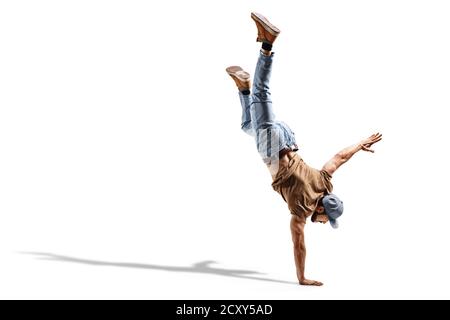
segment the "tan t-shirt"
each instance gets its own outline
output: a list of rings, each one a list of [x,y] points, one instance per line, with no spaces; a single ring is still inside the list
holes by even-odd
[[[304,162],[298,154],[296,154],[289,162],[288,167],[281,167],[274,179],[272,185],[273,189],[279,193],[288,205],[290,212],[300,217],[305,223],[307,218],[315,211],[319,201],[324,195],[332,192],[333,187],[331,181],[331,176],[324,170],[320,171],[309,166]]]

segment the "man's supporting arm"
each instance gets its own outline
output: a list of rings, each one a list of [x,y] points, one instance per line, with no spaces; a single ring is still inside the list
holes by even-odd
[[[322,169],[328,173],[328,174],[333,175],[336,170],[342,165],[348,161],[354,154],[361,150],[374,153],[374,150],[370,149],[371,146],[376,143],[382,139],[382,136],[379,132],[362,141],[354,145],[348,147],[344,149],[339,152],[331,159],[324,165]]]
[[[305,278],[304,274],[305,268],[306,252],[306,248],[304,238],[304,228],[305,222],[296,215],[292,215],[291,220],[290,226],[291,232],[294,248],[294,255],[295,261],[298,280],[301,285],[310,285],[321,286],[323,283],[313,280],[309,280]]]

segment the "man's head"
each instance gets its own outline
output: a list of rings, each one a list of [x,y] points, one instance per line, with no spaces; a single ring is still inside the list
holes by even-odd
[[[322,198],[316,208],[316,209],[311,218],[311,221],[315,223],[318,222],[325,224],[325,223],[329,221],[328,217],[325,212],[325,209],[322,203]]]
[[[337,219],[342,215],[343,211],[343,203],[336,195],[332,194],[328,194],[323,197],[320,201],[316,209],[311,218],[312,222],[318,222],[325,223],[329,221],[331,226],[334,228],[338,228],[338,224]]]

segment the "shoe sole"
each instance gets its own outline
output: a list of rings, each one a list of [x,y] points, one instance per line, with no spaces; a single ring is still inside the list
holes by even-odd
[[[251,18],[256,21],[260,23],[264,26],[264,29],[274,36],[278,36],[279,35],[281,31],[267,20],[264,16],[258,13],[252,12],[251,14]]]
[[[230,76],[235,77],[242,81],[246,81],[250,79],[250,76],[248,72],[244,71],[241,67],[237,66],[231,66],[227,68],[226,67],[226,71]],[[242,72],[241,74],[237,75],[237,72]]]

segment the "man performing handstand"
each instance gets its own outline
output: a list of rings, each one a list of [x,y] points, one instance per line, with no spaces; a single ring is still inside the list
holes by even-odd
[[[305,266],[306,250],[304,238],[304,228],[307,217],[311,216],[311,222],[330,223],[333,228],[338,228],[337,218],[343,214],[343,203],[336,195],[332,194],[333,187],[331,181],[332,176],[336,170],[356,153],[361,150],[374,153],[371,146],[382,139],[382,135],[377,133],[339,152],[325,164],[320,171],[307,165],[297,153],[298,149],[294,134],[287,124],[276,120],[273,112],[269,84],[273,60],[272,45],[281,31],[273,25],[263,16],[257,13],[252,13],[251,18],[255,21],[258,31],[257,42],[263,42],[256,68],[252,91],[250,91],[250,75],[237,65],[226,68],[227,72],[235,82],[239,90],[239,96],[242,107],[242,130],[255,138],[258,151],[271,174],[273,179],[272,188],[279,193],[287,204],[292,215],[290,226],[294,248],[294,254],[298,281],[302,285],[323,285],[318,281],[306,279],[304,274]]]

